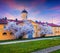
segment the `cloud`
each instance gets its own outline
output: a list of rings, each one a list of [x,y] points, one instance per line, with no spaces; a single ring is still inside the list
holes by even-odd
[[[5,13],[4,16],[5,18],[5,16],[9,19],[15,19],[14,16],[8,13]]]
[[[4,0],[4,3],[8,5],[6,6],[8,6],[12,9],[22,10],[25,9],[30,10],[30,7],[26,6],[24,3],[22,4],[15,3],[17,2],[14,0]]]
[[[50,14],[45,15],[41,16],[46,18],[44,18],[45,20],[46,21],[52,23],[58,24],[60,21],[60,14],[56,13],[55,15],[55,13],[52,13]]]
[[[60,6],[55,6],[49,9],[47,10],[51,10],[55,11],[60,12]]]
[[[35,16],[41,13],[39,12],[41,11],[35,11],[31,13],[34,17]]]
[[[15,20],[17,17],[18,20],[22,20],[22,19],[20,15],[16,16],[13,15],[9,13],[6,13],[2,16],[4,17],[8,17],[6,18]]]
[[[25,0],[3,0],[5,4],[6,3],[11,8],[13,9],[23,10],[24,8],[28,10],[32,10],[32,9],[35,9],[38,5],[44,4],[46,2],[46,0],[31,0],[31,1],[29,0],[28,2],[27,0],[25,1]],[[26,3],[23,3],[23,2],[26,2]],[[21,1],[22,1],[22,4]],[[18,1],[18,2],[17,2]],[[30,1],[30,2],[29,1]]]
[[[3,9],[6,12],[6,14],[1,13],[5,16],[7,16],[8,18],[10,18],[10,19],[15,19],[15,17],[19,19],[21,19],[19,13],[17,14],[15,13],[15,11],[13,11],[13,10],[17,10],[21,12],[23,9],[26,9],[28,11],[29,19],[32,19],[32,20],[41,20],[41,21],[44,21],[44,22],[47,21],[47,22],[52,22],[52,17],[54,17],[55,18],[54,23],[58,23],[60,18],[60,13],[59,13],[60,12],[60,6],[58,6],[56,5],[56,6],[51,7],[49,6],[49,10],[47,5],[44,5],[46,3],[47,4],[46,2],[46,0],[32,0],[29,2],[28,0],[26,5],[26,3],[21,3],[19,2],[19,4],[15,0],[2,0],[3,3],[7,5],[7,10],[5,10],[6,9],[6,6]],[[12,13],[10,13],[11,12],[10,10],[12,10]],[[41,12],[44,12],[41,14]],[[17,15],[16,17],[15,15]],[[50,19],[48,20],[48,18]],[[18,1],[21,1],[21,0]],[[24,0],[26,2],[25,0]],[[9,9],[9,8],[11,8]],[[23,1],[22,1],[23,2]],[[52,1],[51,2],[52,2]],[[0,8],[1,9],[1,8]],[[4,9],[5,8],[5,9]],[[10,12],[9,12],[10,11]]]

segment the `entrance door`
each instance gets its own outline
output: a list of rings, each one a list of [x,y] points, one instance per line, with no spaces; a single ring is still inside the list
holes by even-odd
[[[27,36],[28,34],[28,38],[33,38],[33,32],[28,32]]]

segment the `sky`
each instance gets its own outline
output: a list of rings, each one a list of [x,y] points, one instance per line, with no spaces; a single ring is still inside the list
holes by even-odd
[[[35,21],[37,21],[35,20],[45,22],[54,23],[60,25],[60,0],[0,0],[0,19],[4,17],[7,17],[9,19],[16,19],[16,18],[20,20],[22,20],[21,15],[22,10],[26,9],[28,13],[28,19]]]

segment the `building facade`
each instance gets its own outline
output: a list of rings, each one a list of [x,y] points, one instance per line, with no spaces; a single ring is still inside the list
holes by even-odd
[[[17,24],[23,25],[24,24],[23,20],[27,20],[27,19],[28,13],[26,10],[24,10],[21,12],[21,16],[22,20],[21,21],[17,20],[10,20],[4,19],[0,19],[0,40],[7,40],[16,39],[16,38],[12,32],[7,30],[4,30],[5,26],[8,25],[8,21],[12,21],[17,22]],[[34,38],[41,37],[40,33],[39,35],[40,30],[41,29],[37,27],[41,24],[44,24],[40,22],[39,24],[39,22],[35,22],[31,20],[28,20],[31,24],[32,22],[32,24],[34,27],[34,31],[33,35],[24,35],[23,38]],[[60,26],[52,24],[48,24],[48,25],[52,26],[53,34],[48,34],[45,36],[60,36]]]

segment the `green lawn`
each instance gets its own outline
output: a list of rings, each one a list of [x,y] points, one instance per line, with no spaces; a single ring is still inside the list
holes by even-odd
[[[55,39],[57,40],[53,39],[55,40],[46,40],[34,41],[22,43],[18,43],[5,45],[0,45],[0,53],[32,53],[30,52],[34,51],[46,48],[54,46],[60,45],[60,39]]]
[[[53,53],[60,53],[60,50],[55,50],[57,51],[50,52]]]

